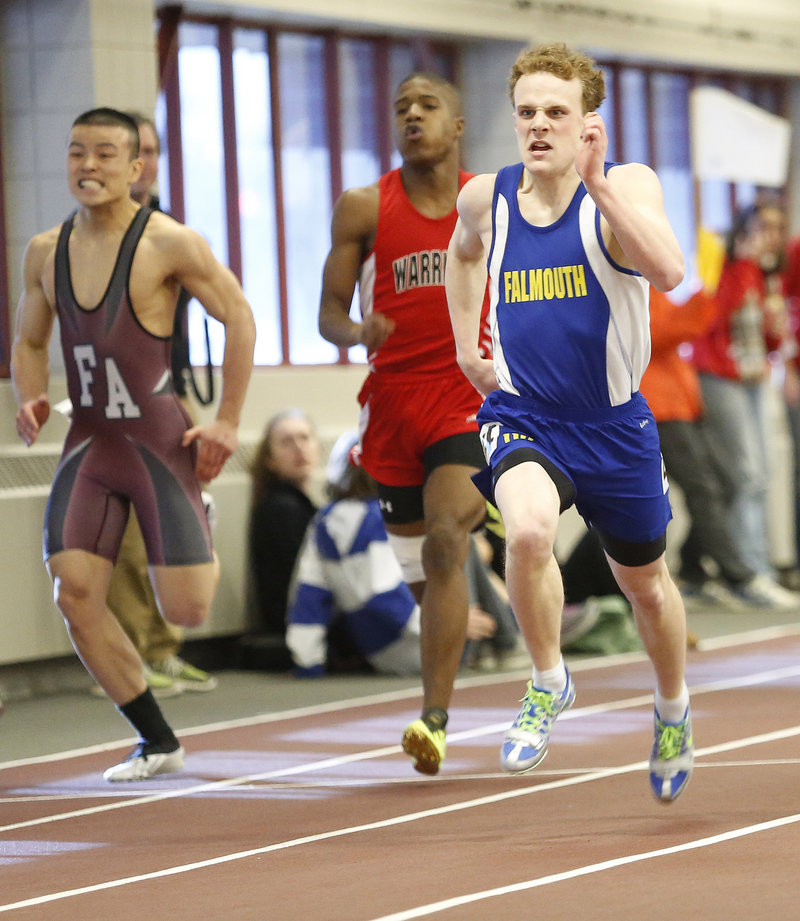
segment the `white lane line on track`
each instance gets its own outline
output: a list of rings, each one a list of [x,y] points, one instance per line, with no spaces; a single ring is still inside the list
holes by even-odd
[[[248,717],[227,720],[181,729],[178,735],[185,737],[288,720],[325,713],[340,712],[344,710],[414,699],[421,696],[420,687],[409,688],[318,704]],[[792,636],[800,635],[800,624],[762,628],[724,637],[701,640],[698,649],[705,650],[728,648]],[[131,738],[0,763],[0,771],[15,768],[72,759],[81,756],[101,753],[135,745],[139,739]],[[573,673],[649,661],[647,656],[643,651],[605,656],[591,657],[570,661],[570,669]],[[453,686],[457,689],[511,683],[529,677],[529,668],[506,672],[458,678]]]
[[[294,776],[368,760],[395,755],[401,752],[400,745],[392,745],[268,771],[141,795],[133,795],[129,798],[0,826],[0,833],[38,826],[81,817],[178,798],[203,794],[289,776]],[[800,665],[764,671],[696,686],[689,689],[693,698],[703,694],[773,681],[800,675]],[[633,697],[569,710],[559,716],[561,722],[595,714],[652,704],[652,694]],[[448,735],[449,744],[503,732],[509,722],[482,726]],[[729,750],[745,743],[735,740],[718,746],[697,750],[697,755]],[[785,737],[782,730],[775,734],[750,737],[757,740],[768,740],[773,736],[777,739]],[[800,731],[800,727],[795,727],[787,732],[792,735]],[[414,778],[419,782],[424,782],[424,778]]]
[[[665,848],[629,855],[518,883],[444,900],[372,919],[372,921],[408,921],[429,916],[453,908],[513,893],[526,891],[644,861],[707,847],[781,827],[800,822],[800,814],[795,814]]]
[[[696,649],[701,652],[728,648],[790,636],[800,635],[800,624],[788,624],[755,629],[738,633],[703,639],[699,640]]]
[[[225,720],[193,727],[180,729],[178,734],[182,738],[214,732],[255,726],[359,708],[420,698],[422,693],[419,687],[407,688],[317,704],[247,717]],[[0,771],[15,768],[72,759],[83,756],[111,751],[135,745],[139,740],[131,737],[126,739],[92,745],[65,751],[0,763]],[[514,671],[459,678],[455,681],[454,689],[489,686],[527,680],[530,676],[530,668]],[[604,669],[618,665],[649,661],[644,653],[636,652],[616,655],[589,658],[570,663],[570,669],[573,673],[595,669]]]
[[[337,790],[415,785],[420,783],[419,777],[406,775],[390,777],[331,779],[261,783],[237,784],[237,791],[252,791],[262,793],[266,790],[278,792],[286,790]],[[712,762],[695,764],[695,770],[715,770],[729,768],[754,768],[784,766],[800,767],[800,758],[775,758]],[[110,795],[97,792],[84,792],[22,796],[0,797],[0,805],[83,800],[108,799]],[[457,782],[484,782],[511,779],[508,773],[499,771],[492,773],[449,773],[440,775],[435,782],[440,785]],[[536,778],[577,776],[611,770],[610,766],[596,766],[590,767],[547,769],[537,768],[535,774]],[[118,795],[136,797],[139,791],[118,794]],[[142,791],[141,796],[149,795]]]
[[[512,790],[363,824],[289,840],[147,873],[39,896],[0,906],[0,913],[40,905],[94,892],[103,891],[146,881],[168,877],[319,842],[401,825],[514,799],[644,770],[647,766],[646,760],[528,787]],[[800,735],[800,725],[784,731],[768,733],[698,750],[696,757]],[[654,856],[670,853],[673,848],[650,853]],[[749,827],[758,830],[771,827],[770,823]],[[791,817],[777,822],[785,824],[800,817]],[[725,840],[724,835],[700,841]],[[375,920],[382,921],[404,917],[399,915]],[[632,858],[620,858],[619,863],[623,863]],[[533,881],[531,885],[541,885],[541,881]],[[737,832],[729,832],[730,836],[735,837]],[[747,833],[746,828],[738,834]],[[611,866],[616,862],[605,862]]]

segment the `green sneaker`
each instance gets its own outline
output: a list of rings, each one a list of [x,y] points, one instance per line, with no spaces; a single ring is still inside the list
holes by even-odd
[[[180,695],[184,689],[184,685],[179,681],[168,675],[155,671],[145,663],[142,663],[142,670],[146,683],[155,698],[162,699]],[[92,695],[101,698],[107,698],[106,692],[97,684],[93,684],[89,690]]]
[[[217,687],[218,681],[214,676],[188,663],[174,654],[158,662],[151,663],[151,670],[162,677],[181,684],[183,690],[190,691],[211,691]]]
[[[413,758],[413,767],[421,773],[432,775],[436,774],[445,756],[446,744],[445,729],[433,730],[420,718],[414,721],[405,729],[402,740],[403,750]]]
[[[154,697],[161,699],[170,697],[177,696],[183,692],[184,688],[182,683],[169,675],[158,672],[154,670],[145,663],[143,663],[143,674],[146,682]]]

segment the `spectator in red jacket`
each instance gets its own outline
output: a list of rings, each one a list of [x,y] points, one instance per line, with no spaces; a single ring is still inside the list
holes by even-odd
[[[682,352],[687,342],[705,333],[714,319],[716,308],[715,300],[701,289],[682,306],[676,305],[666,295],[651,288],[650,306],[652,358],[641,382],[641,390],[647,399],[657,423],[663,460],[669,479],[682,490],[689,519],[689,531],[680,549],[679,575],[684,595],[718,602],[731,600],[731,592],[741,599],[758,606],[771,608],[800,605],[800,598],[782,588],[768,576],[757,574],[741,555],[731,534],[728,512],[731,485],[724,461],[706,423],[698,374]],[[706,565],[709,561],[715,564],[723,589],[710,580]]]
[[[787,319],[777,271],[783,254],[785,218],[784,211],[773,203],[758,203],[740,214],[728,237],[726,256],[715,298],[715,311],[708,329],[694,343],[694,364],[699,372],[707,423],[715,443],[723,452],[733,488],[728,507],[731,532],[742,556],[760,575],[772,575],[767,527],[767,488],[769,464],[767,450],[766,400],[768,395],[769,353],[780,349],[787,337]]]
[[[795,558],[795,579],[800,585],[800,236],[796,236],[787,247],[784,277],[784,290],[789,326],[789,335],[784,347],[784,397],[787,413],[787,421],[793,447],[794,469]]]

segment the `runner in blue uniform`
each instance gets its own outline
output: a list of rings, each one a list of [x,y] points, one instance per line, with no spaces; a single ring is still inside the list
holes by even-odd
[[[574,703],[575,689],[558,647],[564,588],[553,550],[559,514],[572,504],[599,533],[616,580],[632,604],[638,627],[656,673],[655,737],[650,760],[650,784],[658,799],[671,802],[683,791],[692,770],[693,745],[688,693],[684,679],[686,642],[685,611],[664,559],[666,528],[671,514],[655,422],[638,387],[649,358],[648,283],[667,291],[680,282],[684,269],[682,254],[665,215],[660,183],[644,164],[606,164],[607,134],[597,109],[605,95],[603,75],[591,59],[556,43],[523,51],[513,66],[509,85],[522,163],[470,180],[458,198],[459,220],[448,251],[446,286],[461,368],[486,399],[478,417],[488,467],[475,480],[502,513],[507,535],[506,574],[511,601],[535,664],[520,712],[502,742],[501,767],[514,773],[530,770],[543,760],[556,716]],[[490,282],[494,361],[479,358],[475,345],[487,265]]]

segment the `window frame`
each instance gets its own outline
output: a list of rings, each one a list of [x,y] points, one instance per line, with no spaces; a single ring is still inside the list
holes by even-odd
[[[272,164],[274,179],[274,210],[279,306],[280,363],[266,367],[304,365],[290,360],[290,315],[287,270],[287,243],[282,162],[280,60],[278,47],[280,34],[291,33],[321,37],[324,42],[324,62],[329,109],[329,115],[326,135],[331,164],[329,176],[331,201],[335,202],[342,191],[342,141],[339,105],[340,93],[339,43],[344,40],[371,41],[374,46],[374,118],[377,128],[376,149],[382,173],[391,169],[392,150],[390,109],[391,103],[390,56],[393,43],[410,50],[415,70],[441,69],[440,64],[445,61],[448,79],[458,79],[458,42],[418,37],[409,39],[348,30],[303,27],[265,21],[184,13],[180,8],[168,6],[158,12],[158,44],[160,81],[166,104],[166,143],[168,159],[170,211],[179,220],[185,219],[185,198],[178,61],[180,23],[187,22],[209,25],[217,29],[217,48],[220,60],[223,107],[223,166],[225,175],[228,257],[229,266],[241,283],[242,277],[242,253],[238,208],[238,171],[236,167],[236,127],[233,100],[233,36],[235,28],[264,32],[269,71],[272,133]],[[339,349],[335,361],[323,364],[351,365],[348,349]]]
[[[210,25],[217,29],[217,49],[219,54],[222,88],[223,152],[229,264],[236,277],[242,279],[242,247],[238,210],[238,180],[232,58],[234,29],[262,31],[268,61],[274,188],[275,253],[277,277],[280,366],[305,366],[291,360],[291,336],[289,280],[287,276],[288,249],[284,189],[279,37],[287,32],[322,38],[328,119],[325,137],[330,159],[329,181],[332,204],[343,191],[342,162],[340,43],[345,40],[369,41],[373,44],[375,92],[373,118],[378,135],[374,140],[382,174],[392,168],[391,114],[391,57],[393,46],[401,47],[413,62],[413,69],[442,71],[443,61],[449,78],[458,83],[460,65],[459,42],[417,36],[409,38],[338,29],[297,26],[271,21],[184,13],[180,8],[166,7],[159,12],[159,57],[162,88],[166,96],[168,156],[171,212],[182,220],[184,209],[178,68],[178,27],[182,21]],[[626,61],[607,55],[597,55],[597,63],[611,76],[609,94],[613,106],[611,130],[617,162],[629,162],[625,133],[623,71],[639,72],[646,113],[654,109],[655,75],[675,75],[688,79],[690,89],[709,82],[723,87],[762,104],[772,101],[771,111],[786,116],[789,108],[790,80],[776,76]],[[648,152],[647,161],[655,170],[660,158],[658,127],[652,118],[646,118],[639,138]],[[704,226],[702,183],[691,174],[693,229]],[[726,183],[731,216],[738,210],[740,196],[735,183]],[[322,365],[352,363],[347,349],[339,349],[336,359]]]
[[[3,143],[2,120],[0,120],[0,378],[10,378],[11,322],[11,311],[9,301],[9,283],[7,253],[7,240],[5,218],[5,207],[3,157]]]

